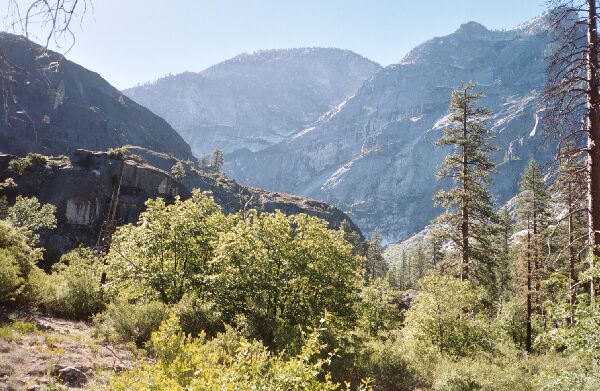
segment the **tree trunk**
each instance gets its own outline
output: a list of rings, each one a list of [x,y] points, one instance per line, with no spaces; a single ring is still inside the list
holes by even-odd
[[[467,93],[467,89],[464,89],[464,96],[463,119],[463,139],[465,143],[462,146],[462,185],[463,189],[462,202],[462,223],[461,227],[462,241],[462,258],[461,281],[469,280],[469,215],[467,199],[468,168],[467,149],[466,145],[467,135],[467,112],[468,108]]]
[[[577,282],[576,269],[576,260],[577,256],[574,244],[574,227],[573,214],[574,208],[573,201],[572,184],[568,183],[568,211],[569,215],[568,222],[568,234],[569,256],[569,279],[570,301],[570,315],[569,324],[574,324],[574,307],[576,300],[576,292],[575,287]]]
[[[526,351],[531,354],[532,336],[532,303],[531,290],[532,286],[531,276],[532,272],[531,263],[531,239],[529,222],[529,218],[528,216],[527,237],[527,298],[526,321]]]
[[[589,47],[586,52],[587,58],[587,76],[588,80],[587,111],[588,154],[587,166],[588,172],[588,225],[589,241],[592,248],[593,257],[590,262],[590,267],[594,267],[594,259],[600,256],[600,135],[600,95],[598,79],[598,37],[596,16],[596,0],[587,0],[588,6],[588,28],[587,35]],[[594,301],[594,279],[590,280],[590,300]]]

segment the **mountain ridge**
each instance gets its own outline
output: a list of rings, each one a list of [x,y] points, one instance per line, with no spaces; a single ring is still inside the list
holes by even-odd
[[[349,50],[330,48],[296,48],[292,49],[275,49],[244,53],[214,65],[200,72],[187,72],[160,79],[154,83],[124,90],[125,94],[162,116],[189,142],[196,156],[207,155],[217,148],[230,152],[244,148],[257,151],[284,140],[296,131],[315,121],[323,112],[327,111],[352,94],[361,83],[381,68],[378,64]]]
[[[384,68],[363,83],[354,95],[340,104],[339,109],[284,141],[256,153],[241,150],[227,157],[226,172],[243,183],[249,183],[272,190],[283,190],[332,202],[350,215],[365,232],[372,232],[376,228],[382,231],[387,242],[402,240],[424,227],[437,212],[430,197],[444,184],[435,181],[435,171],[447,150],[433,145],[443,127],[447,125],[447,109],[451,91],[462,81],[475,81],[487,96],[480,102],[494,111],[488,122],[502,151],[494,155],[499,171],[494,193],[501,203],[514,194],[519,174],[528,158],[535,157],[543,163],[551,159],[551,150],[543,144],[539,125],[538,104],[545,82],[545,65],[544,54],[548,44],[547,32],[539,27],[547,19],[544,15],[509,30],[490,30],[477,23],[466,23],[447,36],[432,38],[410,51],[401,62]],[[477,34],[467,34],[472,29]]]

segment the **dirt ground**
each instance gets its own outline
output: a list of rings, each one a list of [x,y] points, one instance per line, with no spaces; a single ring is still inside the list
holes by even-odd
[[[0,391],[25,390],[101,389],[113,373],[122,371],[130,366],[134,356],[131,351],[106,344],[94,337],[91,324],[45,317],[29,313],[12,313],[1,316],[0,321]]]

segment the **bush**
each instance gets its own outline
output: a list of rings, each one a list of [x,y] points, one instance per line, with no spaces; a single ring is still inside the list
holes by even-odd
[[[18,262],[16,260],[14,255],[6,249],[0,248],[0,303],[7,303],[15,300],[19,294],[24,282]]]
[[[46,165],[48,160],[46,156],[36,153],[30,153],[24,158],[20,158],[14,159],[9,162],[9,169],[14,173],[21,176],[28,172],[31,168],[37,165],[41,166]]]
[[[101,283],[103,267],[102,261],[96,253],[86,248],[79,248],[63,256],[60,262],[53,267],[53,272],[50,277],[51,289],[46,298],[44,305],[49,312],[56,315],[77,319],[87,319],[104,309],[103,293]]]
[[[216,335],[216,333],[224,331],[224,327],[221,313],[219,312],[214,303],[201,300],[194,293],[183,297],[181,301],[173,307],[172,312],[179,319],[179,323],[183,331],[187,335],[196,336],[203,332],[210,337]]]
[[[349,355],[347,362],[342,365],[346,367],[336,368],[337,378],[356,382],[363,378],[369,378],[376,390],[394,390],[415,389],[419,384],[409,358],[406,354],[406,350],[396,333],[392,333],[381,338],[366,337],[352,347],[349,352],[347,348],[339,353],[341,360],[345,359],[344,355]],[[333,361],[332,366],[338,367],[337,358]]]
[[[35,268],[35,264],[41,257],[41,250],[33,248],[28,244],[24,229],[18,229],[14,227],[6,221],[0,219],[0,248],[2,252],[0,254],[0,259],[2,270],[2,278],[4,283],[0,289],[3,293],[0,296],[0,301],[5,303],[21,300],[20,296],[23,290],[23,285],[27,280],[31,271]]]
[[[160,325],[168,316],[168,309],[166,305],[156,301],[146,302],[142,302],[131,304],[121,299],[111,303],[107,306],[105,311],[95,316],[94,320],[97,330],[97,334],[112,342],[134,342],[138,347],[142,347],[149,339],[152,332],[157,330]]]
[[[126,147],[122,146],[123,147],[110,148],[107,152],[108,156],[113,159],[118,160],[125,160],[125,159],[129,153],[128,149]]]
[[[202,390],[337,390],[342,387],[330,380],[330,375],[323,370],[328,360],[315,359],[315,355],[322,349],[315,334],[308,338],[302,351],[298,356],[287,358],[280,355],[273,355],[259,342],[250,342],[229,329],[208,342],[203,334],[196,338],[186,337],[179,326],[177,318],[173,316],[161,326],[159,331],[152,336],[151,346],[157,361],[153,364],[146,364],[113,379],[109,387],[115,390],[126,390],[135,389],[148,390],[152,389],[169,390],[187,389]]]
[[[404,330],[405,336],[417,351],[421,350],[423,355],[434,350],[455,357],[463,357],[484,352],[490,352],[494,349],[498,334],[492,326],[492,320],[488,315],[485,307],[486,297],[483,290],[467,281],[462,282],[452,276],[442,276],[433,274],[420,280],[421,290],[414,300],[406,315],[406,326]]]

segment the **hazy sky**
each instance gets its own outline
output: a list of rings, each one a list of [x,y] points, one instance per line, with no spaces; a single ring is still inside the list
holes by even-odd
[[[100,74],[120,90],[171,73],[186,71],[198,71],[243,52],[264,49],[314,46],[337,47],[352,50],[384,65],[396,63],[414,46],[430,38],[451,33],[462,23],[473,20],[495,29],[513,27],[543,12],[546,0],[264,0],[93,0],[93,11],[88,11],[81,28],[76,27],[77,41],[75,47],[67,54],[68,58]]]

